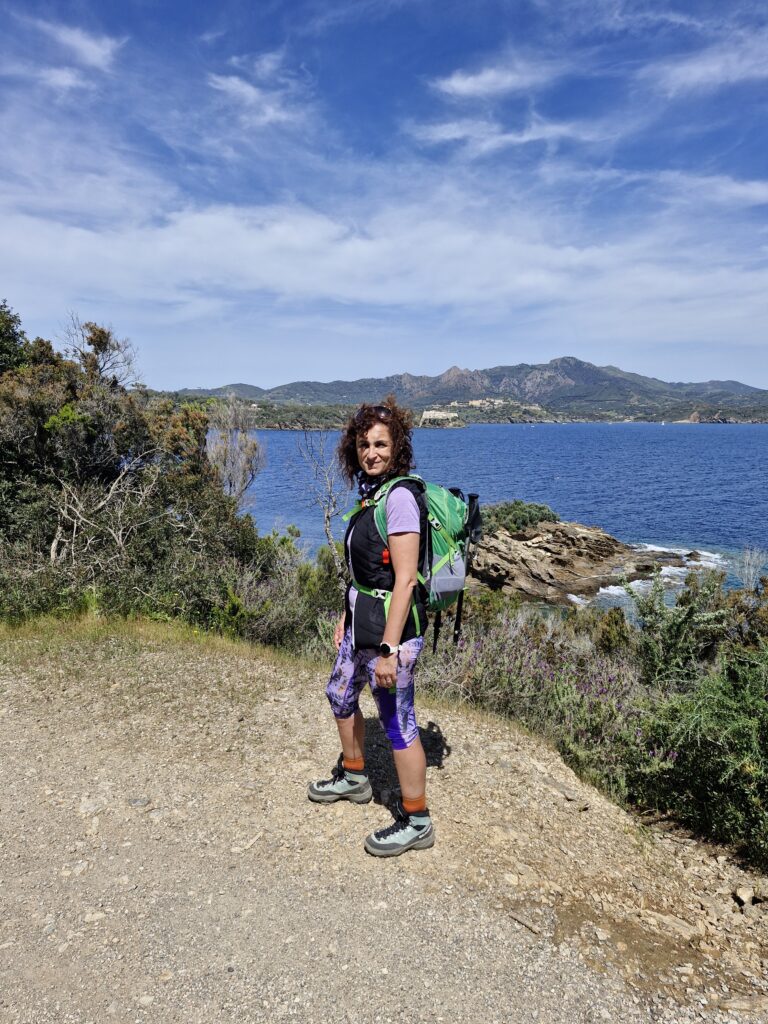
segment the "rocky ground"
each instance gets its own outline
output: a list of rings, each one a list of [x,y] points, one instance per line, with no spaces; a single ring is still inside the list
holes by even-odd
[[[385,804],[394,786],[389,757],[368,698],[368,759],[377,799],[367,807],[314,805],[305,800],[305,781],[328,770],[339,752],[323,694],[326,670],[162,625],[90,623],[0,632],[0,742],[3,751],[0,799],[0,1020],[16,1024],[150,1022],[414,1022],[589,1024],[593,1022],[746,1024],[768,1020],[768,879],[742,869],[733,857],[662,823],[642,824],[581,783],[552,751],[506,722],[464,708],[421,703],[421,725],[429,763],[429,797],[438,837],[435,848],[385,862],[367,856],[361,844],[366,832],[390,819]]]
[[[483,538],[474,556],[472,573],[476,581],[491,588],[518,595],[522,600],[568,604],[572,597],[592,597],[603,587],[650,577],[656,565],[680,567],[696,561],[697,553],[692,551],[686,559],[669,551],[640,550],[618,540],[599,528],[564,522],[543,522],[511,533],[502,528],[494,535]]]

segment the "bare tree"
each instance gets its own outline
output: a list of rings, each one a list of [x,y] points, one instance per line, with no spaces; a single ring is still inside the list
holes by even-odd
[[[312,488],[312,504],[320,508],[323,516],[324,530],[331,553],[340,591],[346,593],[347,579],[346,566],[338,551],[332,530],[332,522],[340,513],[347,491],[342,481],[339,467],[334,452],[330,450],[330,437],[327,431],[314,431],[304,428],[302,435],[298,442],[299,453],[310,468],[314,482]]]
[[[251,420],[247,406],[232,394],[210,406],[208,415],[210,430],[207,442],[208,459],[217,471],[226,493],[241,503],[248,489],[264,465],[264,453],[260,443],[248,433]]]
[[[81,555],[92,553],[95,565],[103,568],[105,564],[122,558],[128,544],[136,533],[151,522],[164,518],[175,526],[179,525],[173,511],[164,507],[158,511],[152,500],[158,485],[162,470],[159,464],[146,466],[144,461],[155,452],[151,450],[126,463],[119,474],[106,490],[98,484],[74,486],[65,480],[58,480],[61,489],[57,505],[58,521],[56,533],[50,548],[50,562],[67,560],[75,564]]]
[[[111,328],[103,327],[93,322],[82,322],[75,313],[70,313],[69,320],[64,330],[66,342],[66,355],[80,364],[90,376],[106,383],[111,383],[124,387],[129,387],[138,383],[136,364],[136,349],[127,338],[117,338]]]
[[[768,572],[768,550],[757,547],[746,547],[738,557],[734,559],[732,570],[734,575],[740,580],[745,590],[753,592],[757,589],[761,576]]]

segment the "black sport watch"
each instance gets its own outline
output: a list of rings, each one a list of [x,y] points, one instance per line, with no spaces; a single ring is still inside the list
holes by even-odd
[[[378,648],[379,654],[385,657],[389,656],[400,651],[400,645],[396,645],[392,646],[385,642],[381,642]]]

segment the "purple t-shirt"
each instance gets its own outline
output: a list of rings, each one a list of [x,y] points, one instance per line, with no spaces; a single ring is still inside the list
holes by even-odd
[[[387,496],[386,507],[387,531],[388,535],[403,533],[420,533],[420,514],[418,505],[412,493],[408,488],[401,486],[393,489]],[[349,598],[350,610],[353,611],[357,593],[356,587],[352,586],[349,592]],[[354,528],[350,532],[348,546],[352,536]]]

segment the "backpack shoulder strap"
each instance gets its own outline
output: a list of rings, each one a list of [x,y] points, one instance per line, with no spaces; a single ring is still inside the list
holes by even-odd
[[[375,507],[374,518],[377,529],[382,540],[387,543],[388,538],[386,516],[386,498],[393,488],[398,485],[411,483],[415,484],[425,493],[426,485],[422,478],[415,474],[411,474],[392,478],[385,482],[375,493],[372,499]]]

